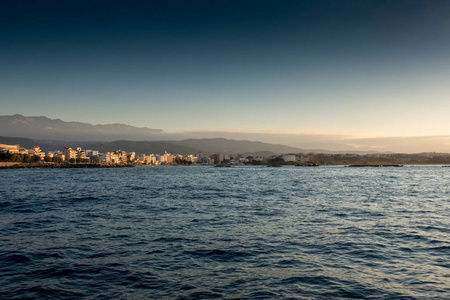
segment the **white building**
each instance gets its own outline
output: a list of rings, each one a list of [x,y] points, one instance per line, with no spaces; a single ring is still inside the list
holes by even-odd
[[[282,157],[285,162],[296,162],[297,160],[296,161],[296,156],[292,154],[286,154],[288,155],[283,155]]]
[[[156,162],[156,156],[154,154],[150,154],[148,157],[148,160],[149,164],[155,164]]]
[[[20,148],[19,144],[14,145],[0,144],[0,152],[9,153],[19,153]]]
[[[85,150],[85,153],[87,157],[90,157],[99,156],[99,151],[95,150]]]
[[[63,151],[64,159],[65,161],[69,161],[71,159],[76,159],[78,152],[69,147],[64,147]]]

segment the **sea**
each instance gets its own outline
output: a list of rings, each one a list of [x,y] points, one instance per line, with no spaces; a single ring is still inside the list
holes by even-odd
[[[149,167],[90,169],[26,169],[0,170],[0,299],[350,299],[450,299],[450,168],[439,166],[415,166],[374,168],[324,167],[239,167],[223,168],[191,167]]]

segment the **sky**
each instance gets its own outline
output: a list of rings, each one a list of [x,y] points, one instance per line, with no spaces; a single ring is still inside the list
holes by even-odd
[[[97,124],[122,123],[136,126],[162,129],[167,132],[192,131],[226,131],[297,134],[339,134],[362,137],[415,136],[449,135],[450,128],[450,1],[401,1],[340,1],[281,1],[213,1],[113,1],[4,1],[0,5],[0,115],[24,114]]]

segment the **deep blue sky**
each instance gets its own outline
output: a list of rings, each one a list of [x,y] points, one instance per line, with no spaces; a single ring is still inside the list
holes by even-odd
[[[357,134],[363,136],[448,134],[450,103],[450,1],[163,1],[16,1],[1,1],[0,8],[0,114],[44,115],[69,121],[81,121],[93,123],[124,123],[173,131],[186,130],[226,130]]]

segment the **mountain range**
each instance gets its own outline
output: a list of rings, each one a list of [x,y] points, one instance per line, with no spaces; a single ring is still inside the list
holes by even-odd
[[[59,119],[51,119],[44,116],[28,117],[17,114],[9,116],[0,116],[0,135],[24,137],[38,139],[70,140],[75,141],[109,141],[121,139],[141,140],[152,139],[158,139],[158,136],[164,132],[160,129],[154,129],[143,127],[136,127],[124,124],[119,124],[95,125],[87,123],[77,122],[66,122]]]
[[[19,144],[26,148],[30,148],[34,146],[40,146],[43,151],[61,150],[64,147],[70,147],[74,148],[79,147],[86,149],[97,150],[101,152],[111,151],[120,149],[129,152],[144,153],[148,154],[152,153],[159,154],[166,152],[179,154],[192,153],[201,153],[208,155],[215,153],[232,154],[238,154],[258,156],[268,156],[276,154],[305,152],[302,149],[281,145],[258,142],[229,140],[221,138],[209,139],[191,139],[179,141],[135,141],[121,140],[110,142],[88,142],[49,140],[45,140],[11,137],[0,136],[0,143],[7,144]]]
[[[193,153],[202,152],[206,154],[216,153],[231,154],[249,154],[266,156],[275,154],[290,153],[297,153],[311,151],[289,146],[255,141],[218,138],[203,138],[189,139],[189,134],[185,133],[177,134],[166,133],[162,130],[143,127],[136,127],[124,124],[95,125],[79,122],[66,122],[59,119],[51,119],[44,116],[32,117],[17,114],[9,116],[0,116],[0,142],[8,144],[19,144],[25,147],[40,146],[42,150],[49,151],[66,147],[81,147],[85,149],[92,149],[104,152],[119,149],[141,153],[164,153],[165,151],[175,153]],[[315,150],[321,152],[328,152],[325,150]]]
[[[250,132],[205,131],[167,132],[163,130],[144,127],[139,127],[123,124],[93,124],[78,122],[67,122],[42,116],[35,117],[16,114],[12,115],[0,116],[0,142],[13,141],[10,143],[19,143],[24,146],[28,143],[41,145],[42,149],[54,150],[66,146],[96,149],[103,151],[118,149],[147,153],[174,152],[184,153],[188,152],[223,153],[237,153],[258,152],[267,154],[274,153],[303,152],[326,153],[353,153],[357,154],[398,152],[403,153],[434,152],[441,152],[450,153],[450,135],[432,136],[388,137],[359,137],[344,135],[318,134],[293,134]],[[20,142],[20,137],[33,140]],[[11,141],[8,137],[15,137]]]

